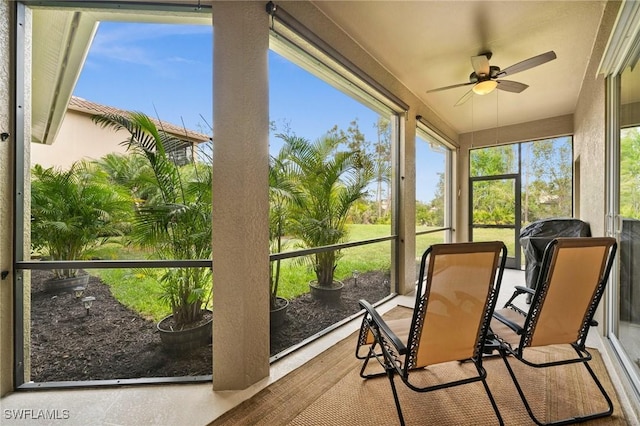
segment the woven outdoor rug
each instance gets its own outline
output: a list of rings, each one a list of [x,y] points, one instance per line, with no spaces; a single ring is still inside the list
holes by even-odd
[[[332,425],[395,425],[399,423],[388,379],[384,377],[364,380],[359,376],[360,361],[355,358],[356,332],[312,360],[271,385],[214,421],[211,425],[306,425],[311,426]],[[606,405],[584,367],[575,365],[543,369],[530,369],[513,359],[512,367],[524,388],[532,408],[539,418],[547,421],[587,412],[604,410]],[[405,419],[407,425],[492,425],[498,422],[481,382],[425,393],[417,393],[410,390],[396,377],[396,383]],[[483,363],[488,375],[487,382],[495,398],[506,425],[533,425],[501,360],[498,356],[486,358]],[[626,425],[617,397],[599,353],[593,349],[594,358],[590,363],[614,403],[614,412],[611,417],[590,421],[588,425]],[[460,374],[461,364],[449,363],[414,374],[427,383],[437,382],[440,377],[450,378]],[[397,307],[384,316],[390,319],[410,315],[410,309]],[[551,359],[558,355],[556,351],[537,351],[531,355],[540,359]],[[475,370],[472,364],[468,363],[461,366]]]

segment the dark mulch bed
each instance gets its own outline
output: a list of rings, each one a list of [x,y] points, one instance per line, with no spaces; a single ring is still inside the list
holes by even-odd
[[[44,281],[52,276],[51,272],[32,270],[31,317],[31,380],[35,382],[96,380],[130,378],[196,376],[211,375],[212,346],[200,348],[187,355],[177,356],[166,353],[161,345],[155,322],[147,320],[120,304],[111,294],[109,287],[96,277],[91,276],[84,295],[96,298],[88,314],[80,300],[73,293],[51,294],[44,291]],[[271,332],[271,355],[276,354],[303,341],[331,325],[359,311],[358,300],[362,298],[372,302],[377,301],[389,294],[389,278],[382,273],[366,273],[359,276],[356,283],[351,279],[345,281],[341,303],[335,306],[329,306],[311,299],[309,293],[291,301],[285,324],[278,329]]]

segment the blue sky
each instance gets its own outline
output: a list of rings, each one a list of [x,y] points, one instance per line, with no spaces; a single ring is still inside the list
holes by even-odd
[[[209,133],[212,122],[212,29],[207,26],[104,22],[100,25],[73,94],[90,101],[127,110],[138,111],[193,130]],[[275,53],[269,53],[270,96],[270,118],[280,130],[286,123],[298,135],[314,140],[336,125],[346,130],[352,120],[357,119],[361,130],[370,141],[375,140],[374,125],[378,117],[376,113]],[[417,197],[421,200],[431,200],[436,181],[439,164],[425,157],[417,160],[426,166],[418,172]],[[272,150],[280,148],[277,140],[271,140]]]

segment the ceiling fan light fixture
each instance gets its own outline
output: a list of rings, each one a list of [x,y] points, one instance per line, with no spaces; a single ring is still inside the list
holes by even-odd
[[[486,80],[481,82],[480,82],[473,86],[472,91],[476,94],[481,95],[485,95],[491,93],[497,86],[497,82],[494,80]]]

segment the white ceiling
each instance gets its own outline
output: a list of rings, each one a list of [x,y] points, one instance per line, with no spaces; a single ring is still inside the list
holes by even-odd
[[[573,113],[604,9],[606,1],[519,1],[314,1],[317,7],[348,34],[455,130],[460,133],[530,121]],[[550,50],[555,51],[558,59],[505,78],[524,83],[531,86],[519,94],[496,90],[485,96],[474,95],[472,99],[460,106],[453,106],[471,87],[467,86],[434,93],[425,93],[431,89],[469,81],[469,74],[473,71],[470,58],[486,51],[494,53],[489,63],[504,68]]]

